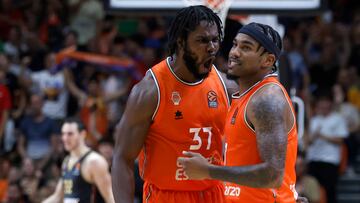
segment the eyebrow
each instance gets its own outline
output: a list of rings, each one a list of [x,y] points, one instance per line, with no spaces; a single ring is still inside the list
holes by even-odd
[[[254,42],[247,40],[241,40],[240,42],[244,44],[251,45],[251,46],[255,46],[256,44]]]

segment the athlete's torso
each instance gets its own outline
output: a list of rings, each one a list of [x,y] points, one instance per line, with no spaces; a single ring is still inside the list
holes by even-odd
[[[232,104],[226,120],[225,129],[226,144],[225,165],[230,166],[242,166],[258,164],[262,162],[258,151],[255,132],[246,121],[245,116],[246,107],[250,99],[256,92],[258,90],[268,84],[275,84],[281,87],[293,112],[291,101],[286,92],[275,76],[270,76],[265,78],[260,82],[252,87],[251,90],[241,96],[232,98]],[[288,133],[288,138],[285,169],[284,179],[281,187],[277,189],[261,189],[248,187],[226,182],[225,189],[225,195],[228,202],[238,203],[241,202],[264,203],[277,202],[295,202],[294,196],[296,196],[295,187],[296,176],[295,171],[295,165],[297,149],[297,132],[295,124]]]
[[[207,78],[198,83],[189,84],[182,81],[173,73],[167,59],[153,67],[150,71],[155,81],[160,93],[158,107],[154,115],[153,122],[148,132],[144,147],[140,155],[140,174],[146,182],[156,185],[159,189],[185,191],[190,191],[203,190],[220,183],[216,181],[207,180],[201,181],[190,181],[184,173],[182,167],[177,164],[177,158],[183,156],[181,151],[191,151],[200,153],[205,157],[210,159],[213,164],[222,164],[222,139],[226,115],[229,103],[224,85],[217,70],[213,67]]]
[[[100,203],[104,201],[99,194],[100,194],[96,187],[92,184],[87,182],[83,177],[81,173],[81,166],[85,158],[92,152],[90,151],[84,155],[76,162],[72,168],[68,169],[68,156],[65,160],[62,169],[62,176],[64,192],[64,203]]]

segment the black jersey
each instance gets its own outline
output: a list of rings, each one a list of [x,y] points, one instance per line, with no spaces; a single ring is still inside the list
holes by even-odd
[[[101,196],[96,186],[86,181],[81,174],[81,166],[83,161],[92,151],[90,151],[83,155],[74,165],[71,169],[68,169],[68,163],[69,157],[66,157],[62,168],[62,175],[64,194],[64,203],[101,203],[105,202]]]

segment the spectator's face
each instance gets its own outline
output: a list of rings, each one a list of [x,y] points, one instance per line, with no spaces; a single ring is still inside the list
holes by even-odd
[[[65,123],[62,127],[62,140],[66,151],[72,151],[78,148],[84,141],[84,140],[85,134],[84,136],[85,131],[79,132],[78,127],[76,123]]]
[[[9,41],[15,42],[20,40],[20,36],[21,38],[19,31],[14,27],[12,27],[9,34]]]
[[[326,116],[327,115],[331,113],[332,109],[332,101],[328,99],[322,99],[318,101],[316,107],[316,111],[318,115]]]
[[[89,95],[96,97],[98,96],[101,91],[100,86],[97,81],[90,81],[90,83],[88,85],[88,91]]]
[[[21,191],[18,185],[14,184],[11,184],[8,189],[7,195],[8,201],[6,202],[16,203],[20,200],[21,196]]]
[[[65,47],[76,46],[77,44],[77,39],[75,35],[70,33],[70,34],[67,35],[65,39]]]
[[[46,56],[45,63],[46,68],[53,68],[56,64],[56,57],[55,53],[50,53]]]
[[[35,170],[33,162],[30,158],[26,158],[23,162],[23,171],[25,176],[30,176],[34,175]]]
[[[31,98],[31,107],[34,115],[40,115],[42,112],[43,102],[42,98],[38,95],[32,95]]]
[[[205,21],[201,21],[194,31],[189,33],[188,38],[186,42],[183,41],[178,45],[182,51],[179,53],[183,53],[183,59],[188,70],[192,73],[195,78],[200,79],[207,77],[215,60],[220,45],[220,41],[217,26],[215,23],[209,23]]]
[[[0,162],[0,178],[6,178],[6,177],[9,173],[11,166],[11,164],[9,160],[5,159],[1,161]]]
[[[8,71],[7,70],[9,65],[9,61],[6,55],[2,54],[0,54],[0,70]]]
[[[12,167],[9,172],[8,179],[9,182],[16,182],[21,176],[20,172],[16,167]]]

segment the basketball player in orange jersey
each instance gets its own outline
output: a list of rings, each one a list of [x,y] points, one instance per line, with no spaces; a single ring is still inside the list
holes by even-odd
[[[129,97],[125,111],[115,133],[116,141],[114,153],[112,173],[115,202],[132,203],[134,196],[134,186],[133,169],[134,161],[140,153],[139,160],[140,174],[144,181],[143,201],[150,203],[173,203],[177,202],[196,203],[224,203],[224,191],[223,184],[216,180],[205,180],[197,181],[189,180],[177,160],[184,150],[200,153],[216,166],[222,164],[223,150],[222,137],[225,123],[226,113],[229,107],[229,101],[224,81],[216,68],[212,65],[219,47],[222,36],[222,27],[220,19],[212,10],[203,6],[191,6],[180,10],[169,29],[169,48],[170,56],[150,69],[142,80],[133,88]],[[232,86],[237,85],[232,81]]]
[[[296,177],[295,170],[295,164],[297,153],[297,132],[293,106],[291,101],[285,89],[279,82],[275,72],[275,62],[279,57],[282,47],[282,42],[278,33],[270,26],[257,23],[251,23],[242,27],[233,41],[233,46],[229,54],[229,68],[227,74],[228,78],[236,80],[239,85],[239,91],[232,96],[232,104],[227,116],[225,127],[225,166],[218,166],[210,163],[198,153],[190,152],[184,152],[185,158],[179,158],[179,162],[183,167],[187,176],[191,179],[198,180],[221,180],[226,181],[225,190],[226,201],[230,203],[250,202],[255,203],[271,203],[275,202],[288,203],[295,202],[298,198],[295,188]],[[307,202],[302,197],[298,202]]]

